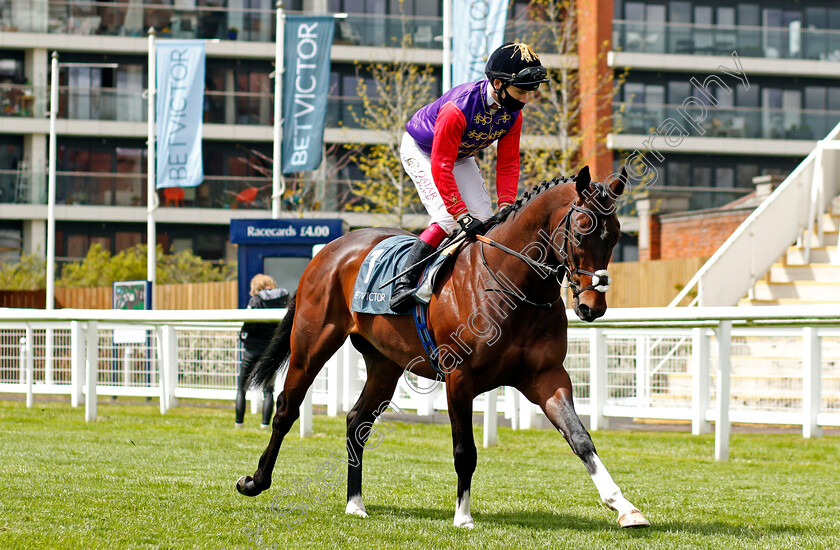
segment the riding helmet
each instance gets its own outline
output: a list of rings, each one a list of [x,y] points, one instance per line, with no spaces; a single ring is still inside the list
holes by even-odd
[[[500,79],[504,85],[511,85],[524,90],[536,90],[540,84],[548,82],[546,69],[542,65],[537,55],[528,44],[516,42],[508,42],[496,49],[490,56],[486,64],[485,73],[489,80]]]

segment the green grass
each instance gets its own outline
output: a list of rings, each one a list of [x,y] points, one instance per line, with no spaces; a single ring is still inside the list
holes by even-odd
[[[499,431],[499,447],[480,449],[472,499],[475,531],[452,528],[456,484],[448,425],[396,424],[379,446],[366,451],[364,497],[369,519],[344,516],[344,483],[329,493],[320,505],[309,505],[299,527],[287,527],[290,518],[271,510],[293,504],[292,484],[316,475],[319,465],[343,450],[344,420],[315,416],[315,437],[301,441],[296,426],[281,451],[271,490],[254,499],[238,495],[233,485],[240,475],[252,473],[269,435],[255,428],[233,431],[233,407],[178,407],[161,416],[156,407],[99,403],[99,421],[86,425],[83,411],[62,403],[38,403],[30,410],[20,402],[0,401],[0,548],[301,548],[533,548],[757,548],[840,548],[840,437],[806,440],[797,435],[734,434],[728,463],[713,461],[713,436],[654,432],[597,432],[592,436],[604,462],[628,498],[644,512],[653,525],[650,529],[625,531],[617,528],[615,514],[602,506],[584,468],[559,435],[549,430]],[[265,546],[249,540],[249,533],[260,533]],[[256,416],[248,415],[246,425],[257,426]]]

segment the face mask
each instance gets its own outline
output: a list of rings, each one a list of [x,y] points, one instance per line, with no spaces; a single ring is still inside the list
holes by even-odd
[[[506,110],[514,112],[522,109],[525,105],[525,103],[514,98],[502,87],[497,91],[497,96],[501,104]]]

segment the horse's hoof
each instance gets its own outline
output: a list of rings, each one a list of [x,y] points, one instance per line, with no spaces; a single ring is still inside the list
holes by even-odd
[[[246,496],[253,497],[259,495],[261,492],[255,485],[253,478],[250,476],[243,476],[238,479],[236,485],[237,491],[241,494]]]
[[[623,528],[645,528],[650,526],[649,522],[638,509],[633,509],[621,515],[618,519],[619,526]]]
[[[345,514],[352,515],[363,518],[367,518],[368,515],[364,506],[363,502],[360,497],[352,497],[347,503],[345,511]]]
[[[474,523],[473,519],[469,516],[464,516],[459,518],[456,517],[453,522],[455,527],[466,529],[474,529]]]

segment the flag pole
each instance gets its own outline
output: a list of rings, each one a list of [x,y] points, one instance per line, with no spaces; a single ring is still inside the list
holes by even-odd
[[[272,188],[272,218],[276,219],[280,217],[282,202],[282,197],[285,191],[285,181],[282,174],[282,85],[284,69],[284,37],[285,24],[284,5],[282,0],[276,3],[276,32],[275,55],[274,88],[274,110]]]
[[[451,89],[452,85],[452,23],[453,11],[452,0],[443,0],[443,42],[442,79],[442,91],[445,92]]]
[[[155,135],[156,79],[155,28],[150,26],[148,40],[148,86],[147,127],[148,134],[147,143],[147,274],[147,280],[151,282],[153,295],[155,286],[156,274],[156,230],[154,212],[158,205],[156,189],[156,177],[155,160],[156,142]],[[151,307],[154,310],[154,299],[150,295]]]

